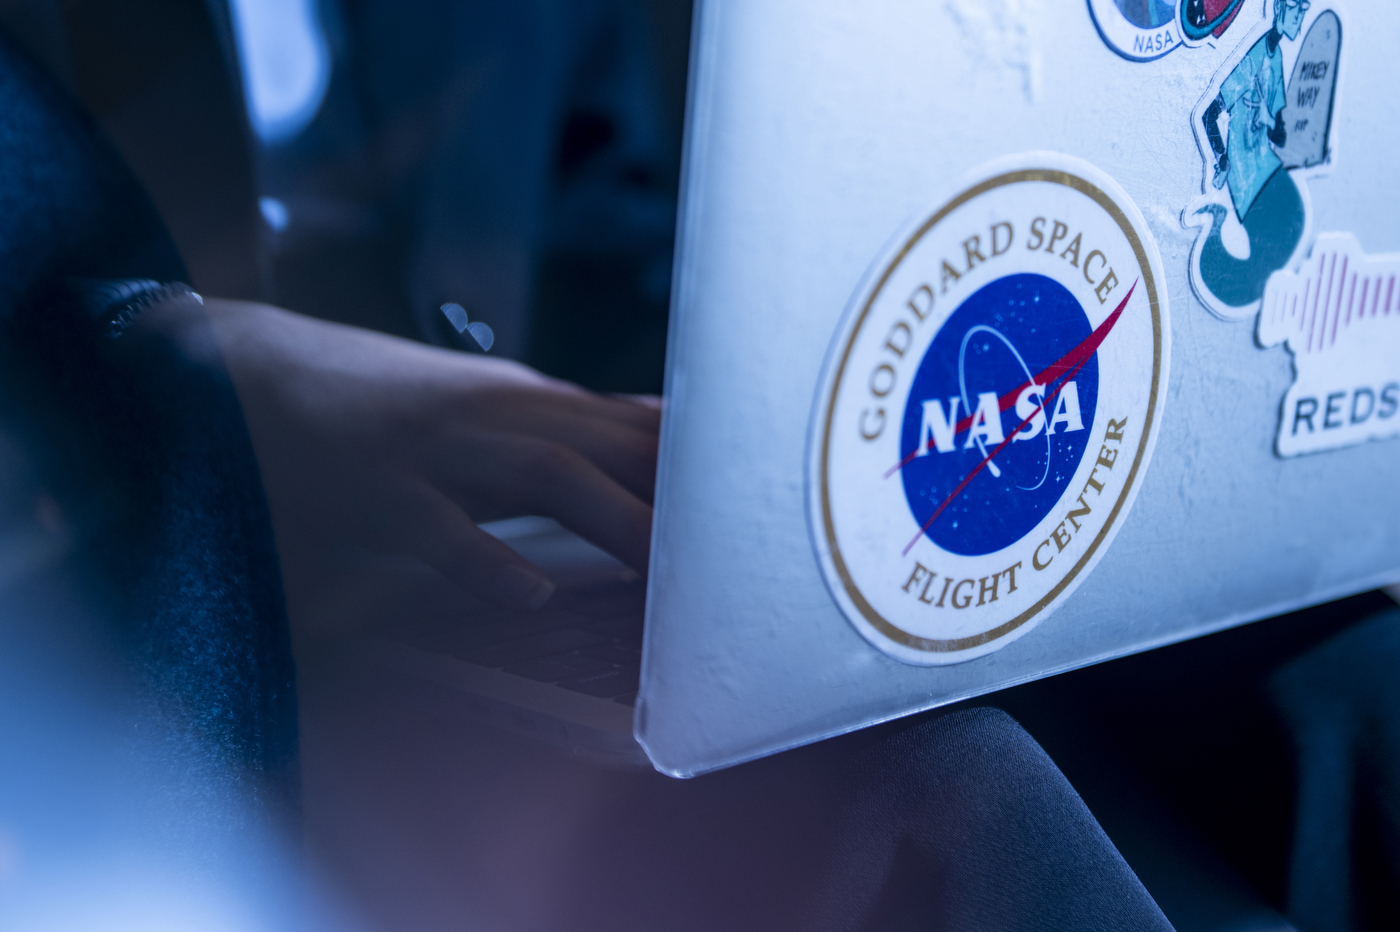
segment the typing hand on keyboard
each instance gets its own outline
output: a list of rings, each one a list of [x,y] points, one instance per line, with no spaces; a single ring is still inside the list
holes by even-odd
[[[649,402],[597,395],[510,361],[447,351],[356,328],[324,322],[265,305],[209,300],[205,306],[249,422],[284,559],[290,552],[327,550],[349,543],[380,552],[412,554],[477,596],[504,606],[537,609],[553,595],[554,585],[540,569],[476,525],[481,522],[525,514],[550,517],[642,573],[648,558],[660,407]],[[180,327],[154,313],[149,325]]]

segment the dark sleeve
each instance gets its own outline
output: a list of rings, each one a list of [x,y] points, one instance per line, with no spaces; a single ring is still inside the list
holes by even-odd
[[[190,359],[172,342],[150,333],[114,339],[85,312],[82,296],[94,281],[144,279],[167,283],[186,279],[185,268],[151,202],[89,118],[6,36],[0,33],[0,417],[5,428],[24,443],[71,527],[87,599],[101,617],[147,713],[138,742],[182,777],[172,794],[240,795],[270,819],[295,804],[297,735],[292,657],[272,531],[250,439],[230,380],[218,360]]]
[[[152,205],[106,140],[56,85],[45,77],[7,35],[0,34],[0,199],[0,320],[11,319],[37,293],[67,275],[94,279],[140,277],[162,280],[186,278],[184,266]]]
[[[1170,932],[1170,923],[1060,770],[1029,734],[1006,713],[993,708],[971,708],[917,717],[871,732],[868,746],[845,763],[836,842],[818,898],[801,928],[819,930],[911,928],[1033,930],[1040,932],[1100,929]]]

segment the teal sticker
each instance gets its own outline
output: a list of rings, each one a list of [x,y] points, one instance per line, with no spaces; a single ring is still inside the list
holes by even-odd
[[[1202,194],[1183,210],[1183,225],[1200,229],[1190,257],[1190,281],[1197,296],[1213,312],[1226,319],[1245,319],[1256,314],[1270,275],[1297,263],[1311,228],[1311,209],[1306,179],[1331,165],[1333,120],[1342,50],[1342,23],[1336,7],[1322,8],[1305,0],[1274,0],[1270,17],[1254,29],[1216,75],[1191,117],[1203,160]]]

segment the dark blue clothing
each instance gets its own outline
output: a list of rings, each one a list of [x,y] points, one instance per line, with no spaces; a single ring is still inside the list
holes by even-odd
[[[272,818],[295,804],[297,737],[292,657],[272,532],[252,447],[231,382],[219,364],[190,359],[171,343],[149,334],[113,340],[84,311],[79,290],[93,280],[137,278],[171,281],[187,277],[181,259],[149,199],[89,118],[10,41],[0,35],[0,411],[5,431],[17,438],[72,528],[82,598],[100,619],[146,709],[137,737],[174,777],[171,792],[229,792],[248,799],[250,818]]]
[[[852,757],[846,768],[844,792],[840,800],[838,841],[822,892],[803,928],[838,930],[1019,930],[1045,932],[1103,929],[1169,932],[1172,927],[1067,780],[1033,738],[1002,710],[974,707],[927,718],[894,731]]]

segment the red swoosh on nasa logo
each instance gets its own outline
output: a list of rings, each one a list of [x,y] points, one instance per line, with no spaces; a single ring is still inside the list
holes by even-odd
[[[999,397],[999,411],[1005,411],[1012,407],[1022,391],[1033,383],[1046,387],[1063,373],[1072,368],[1077,370],[1080,364],[1095,352],[1119,319],[1136,286],[1136,281],[1116,310],[1087,337],[1058,360],[1048,366],[1030,380],[1021,384]],[[917,445],[911,453],[884,474],[884,478],[888,478],[909,464],[919,453]],[[971,427],[974,415],[970,414],[957,422],[954,431],[954,438]]]
[[[1072,365],[1057,388],[1047,396],[1043,397],[1041,403],[989,454],[969,473],[928,519],[901,553],[906,556],[935,520],[962,492],[981,470],[1005,448],[1014,438],[1062,389],[1093,355],[1121,316],[1136,287],[1136,280],[1129,292],[1111,315],[1083,341],[1058,361],[1045,369],[1033,381],[1039,384],[1039,377],[1065,364]],[[1031,382],[1026,382],[1012,392],[1017,393]],[[1006,396],[1002,396],[1002,410],[1006,409]]]

